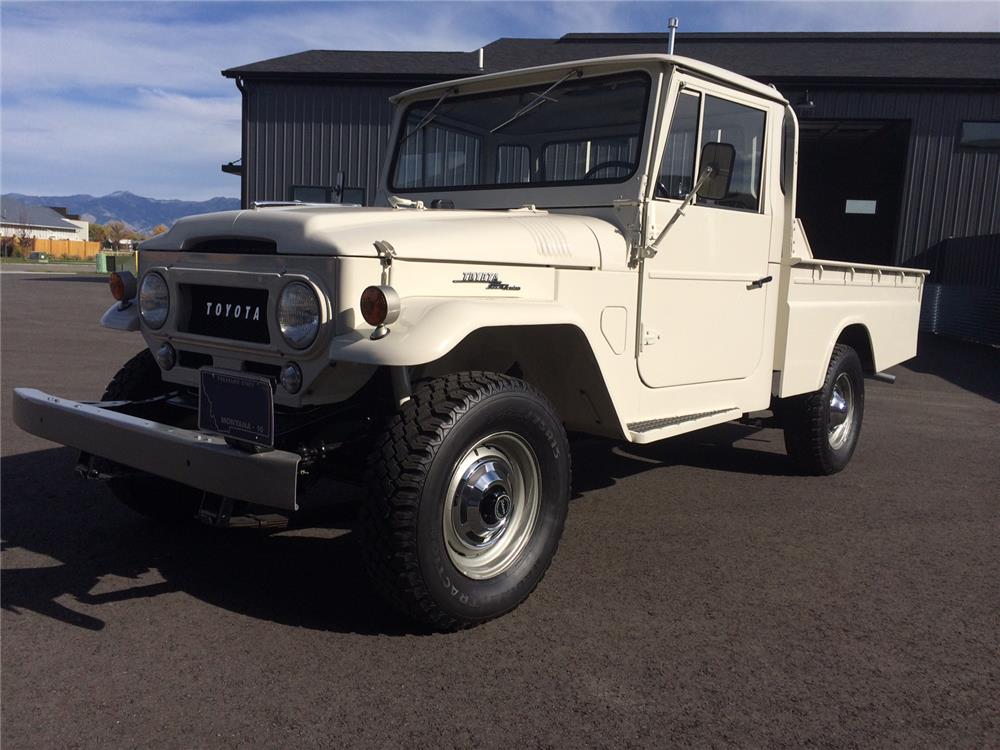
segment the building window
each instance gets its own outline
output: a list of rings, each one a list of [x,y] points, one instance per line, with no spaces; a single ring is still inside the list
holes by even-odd
[[[339,203],[357,205],[361,206],[365,205],[365,190],[362,188],[344,188],[342,189]]]
[[[963,121],[961,125],[960,146],[964,148],[977,149],[1000,150],[1000,122],[980,121]]]
[[[296,200],[309,203],[325,203],[332,202],[328,199],[333,189],[319,186],[292,186],[292,200]]]
[[[339,189],[335,187],[292,185],[291,190],[291,200],[296,200],[306,203],[338,203],[364,205],[366,191],[362,188],[353,188],[345,187]]]
[[[877,201],[866,199],[846,199],[845,204],[845,214],[877,215]]]

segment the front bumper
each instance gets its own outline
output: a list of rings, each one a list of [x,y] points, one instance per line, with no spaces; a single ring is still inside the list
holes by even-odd
[[[291,452],[276,450],[253,454],[228,446],[223,438],[193,430],[188,430],[117,412],[96,405],[59,398],[34,389],[17,388],[13,400],[13,422],[22,429],[37,436],[152,474],[219,495],[285,510],[295,510],[300,455]]]

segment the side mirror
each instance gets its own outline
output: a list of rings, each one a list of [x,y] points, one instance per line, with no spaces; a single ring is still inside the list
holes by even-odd
[[[731,143],[711,142],[705,144],[702,150],[701,159],[702,175],[704,179],[699,181],[700,185],[697,192],[697,197],[713,200],[722,200],[729,194],[732,177],[732,170],[735,160],[735,148]],[[707,170],[712,171],[706,175]]]

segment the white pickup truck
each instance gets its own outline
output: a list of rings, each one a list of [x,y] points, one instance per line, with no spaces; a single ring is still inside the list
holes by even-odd
[[[363,488],[358,534],[373,581],[402,611],[433,628],[452,629],[473,625],[513,609],[537,586],[557,549],[570,497],[570,430],[645,444],[771,408],[784,431],[788,453],[804,472],[827,475],[845,468],[858,444],[865,404],[864,378],[915,355],[923,271],[816,260],[795,217],[797,122],[789,104],[776,89],[692,59],[663,54],[588,60],[470,78],[401,93],[379,208],[291,204],[191,217],[141,246],[138,280],[124,273],[111,279],[116,301],[101,321],[107,327],[140,332],[147,346],[116,375],[99,403],[73,402],[29,389],[16,390],[13,417],[24,430],[82,450],[81,472],[104,481],[131,508],[158,518],[259,519],[262,505],[290,515],[331,477]]]

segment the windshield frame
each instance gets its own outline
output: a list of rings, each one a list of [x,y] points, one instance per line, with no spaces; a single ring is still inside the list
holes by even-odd
[[[402,195],[451,193],[460,194],[485,191],[538,190],[565,187],[585,187],[619,185],[633,180],[644,167],[645,157],[651,136],[649,120],[650,112],[655,105],[653,98],[656,94],[656,75],[644,65],[622,69],[585,70],[575,81],[622,78],[630,76],[641,77],[645,86],[641,115],[636,130],[636,158],[632,169],[627,174],[606,178],[593,179],[549,180],[542,182],[520,182],[468,185],[400,187],[395,184],[397,164],[406,140],[404,129],[413,107],[430,107],[438,97],[435,93],[407,102],[398,115],[393,133],[392,154],[387,166],[385,183],[389,193]],[[559,70],[552,70],[550,78],[541,81],[452,94],[444,101],[471,100],[518,92],[535,93],[540,86],[550,85],[562,77]],[[571,72],[572,68],[567,67],[562,71]]]

